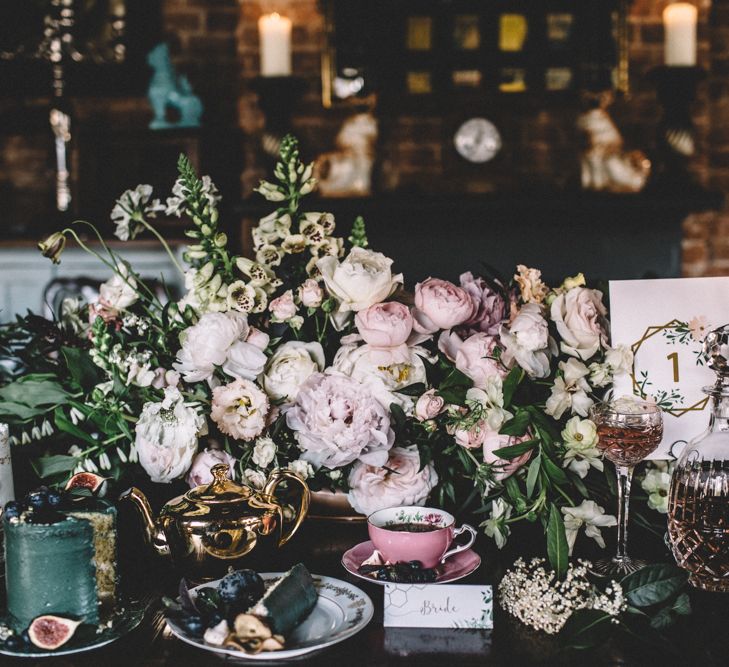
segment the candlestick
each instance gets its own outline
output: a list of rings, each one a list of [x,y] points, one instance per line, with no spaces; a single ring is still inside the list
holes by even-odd
[[[667,6],[663,13],[663,18],[665,34],[665,65],[670,66],[696,66],[696,40],[697,10],[694,5],[684,2],[677,2]]]
[[[291,38],[292,24],[291,20],[276,13],[261,16],[258,22],[260,45],[261,75],[265,77],[284,76],[290,76],[292,71],[291,62]]]
[[[0,506],[4,506],[8,501],[15,499],[14,488],[8,425],[0,422]]]

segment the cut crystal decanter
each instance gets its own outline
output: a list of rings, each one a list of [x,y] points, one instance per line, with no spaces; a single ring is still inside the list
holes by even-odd
[[[707,334],[704,344],[704,354],[708,365],[717,375],[716,384],[703,388],[711,403],[711,416],[707,430],[686,445],[676,464],[673,474],[669,499],[668,530],[672,551],[678,565],[688,571],[690,584],[708,591],[729,592],[729,324]]]

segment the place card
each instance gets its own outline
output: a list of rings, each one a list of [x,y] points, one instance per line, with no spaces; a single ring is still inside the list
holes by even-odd
[[[655,399],[664,412],[664,437],[657,450],[647,458],[662,459],[678,457],[685,443],[706,429],[709,418],[709,399],[702,391],[702,387],[715,384],[716,375],[705,366],[702,352],[702,340],[708,332],[729,322],[729,278],[710,278],[610,281],[610,310],[612,345],[625,344],[632,349],[634,356],[633,366],[628,373],[616,376],[614,380],[615,396],[630,395]]]
[[[492,587],[485,585],[444,585],[422,584],[386,584],[384,596],[384,627],[453,628],[489,629],[493,627],[493,604]]]

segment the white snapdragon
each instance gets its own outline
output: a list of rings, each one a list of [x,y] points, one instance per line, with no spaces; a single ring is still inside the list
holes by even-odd
[[[617,520],[615,516],[605,514],[605,510],[592,500],[585,500],[577,507],[562,507],[561,510],[564,516],[564,522],[569,551],[571,556],[579,529],[584,525],[586,535],[594,539],[601,548],[606,548],[600,529],[617,525]]]
[[[573,416],[566,424],[562,434],[565,450],[563,461],[563,466],[568,468],[574,472],[581,478],[585,478],[591,466],[598,470],[603,471],[603,463],[600,452],[597,448],[598,438],[596,426],[590,419],[582,419],[578,416]]]
[[[557,420],[568,410],[575,414],[585,417],[595,401],[589,396],[590,386],[585,378],[589,375],[589,369],[580,361],[575,358],[570,358],[567,362],[561,361],[558,367],[563,373],[555,378],[550,397],[546,400],[545,412]]]

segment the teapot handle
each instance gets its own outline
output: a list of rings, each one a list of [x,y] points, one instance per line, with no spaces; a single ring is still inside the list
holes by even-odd
[[[262,491],[263,494],[275,497],[275,493],[279,484],[284,481],[288,481],[293,482],[301,486],[301,498],[297,514],[295,520],[291,529],[284,534],[283,525],[281,527],[281,536],[277,546],[282,546],[288,542],[298,529],[304,520],[308,512],[310,497],[310,492],[308,486],[300,477],[290,470],[286,469],[275,469],[269,476]]]

